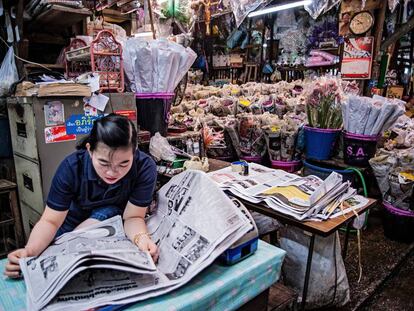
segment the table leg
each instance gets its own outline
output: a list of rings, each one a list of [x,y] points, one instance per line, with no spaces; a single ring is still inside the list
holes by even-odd
[[[349,237],[351,227],[352,223],[352,221],[348,221],[346,228],[344,243],[343,251],[342,252],[342,256],[344,260],[345,260],[347,252]]]
[[[302,295],[301,310],[305,310],[305,308],[307,296],[309,282],[311,267],[312,263],[312,259],[314,247],[315,238],[315,234],[312,234],[310,238],[310,242],[309,246],[307,262],[305,276],[303,291]]]

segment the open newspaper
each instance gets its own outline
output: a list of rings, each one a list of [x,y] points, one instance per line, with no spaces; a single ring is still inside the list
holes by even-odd
[[[342,176],[334,172],[324,180],[316,176],[307,176],[303,177],[280,170],[273,169],[253,163],[249,163],[249,176],[243,176],[237,172],[233,172],[230,166],[210,173],[209,176],[224,190],[231,192],[232,194],[253,204],[264,203],[269,207],[277,211],[291,216],[299,220],[323,220],[336,217],[365,206],[369,202],[366,198],[356,195],[356,190],[350,187],[350,182],[342,182]]]
[[[149,254],[138,249],[125,235],[121,217],[117,216],[90,227],[64,234],[53,242],[40,256],[21,259],[20,262],[27,290],[27,310],[83,310],[105,305],[130,303],[163,294],[183,285],[208,266],[221,254],[251,229],[252,225],[242,213],[205,173],[198,171],[186,171],[170,180],[158,193],[158,209],[147,221],[148,230],[159,249],[159,259],[156,266]]]

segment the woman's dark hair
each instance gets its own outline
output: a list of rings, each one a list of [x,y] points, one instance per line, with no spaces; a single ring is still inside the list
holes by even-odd
[[[133,152],[135,152],[137,145],[137,132],[133,123],[127,117],[114,114],[110,114],[99,119],[95,120],[91,131],[89,135],[79,142],[76,149],[86,149],[86,144],[90,143],[90,150],[94,151],[99,143],[103,143],[113,150],[120,148],[125,148],[132,147]]]

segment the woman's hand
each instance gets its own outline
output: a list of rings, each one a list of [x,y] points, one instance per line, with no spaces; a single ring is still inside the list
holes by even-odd
[[[17,278],[21,277],[21,270],[19,264],[19,259],[22,258],[29,257],[30,255],[27,249],[23,248],[14,251],[8,254],[8,262],[6,265],[5,269],[4,274],[10,278]]]
[[[144,235],[140,238],[138,243],[137,244],[140,250],[145,251],[149,251],[150,255],[151,255],[154,262],[156,263],[158,259],[159,254],[157,245],[152,241],[150,237]]]

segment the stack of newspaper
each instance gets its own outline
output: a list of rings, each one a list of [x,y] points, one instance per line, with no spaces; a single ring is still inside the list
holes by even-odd
[[[253,204],[264,203],[269,207],[277,211],[291,216],[299,220],[323,220],[336,217],[365,206],[369,201],[365,198],[356,194],[356,190],[350,187],[350,182],[342,182],[342,176],[334,172],[325,180],[322,180],[316,176],[307,176],[303,177],[280,170],[271,169],[254,163],[249,163],[249,173],[246,177],[237,172],[233,172],[231,167],[227,167],[223,169],[209,173],[209,175],[222,189],[230,192],[234,195]]]
[[[122,304],[134,302],[163,294],[183,285],[209,265],[235,242],[253,228],[248,219],[216,185],[205,173],[197,171],[186,171],[170,180],[159,192],[158,207],[155,214],[147,220],[148,231],[159,248],[159,259],[156,266],[148,253],[140,251],[125,235],[121,217],[117,216],[93,226],[62,235],[38,257],[24,258],[20,262],[27,290],[27,310],[83,310],[105,305]]]

